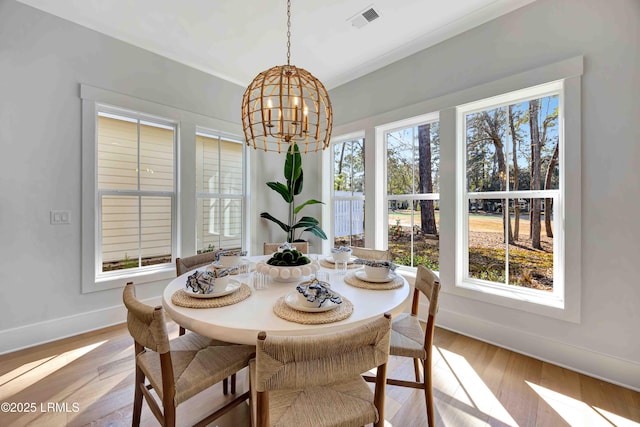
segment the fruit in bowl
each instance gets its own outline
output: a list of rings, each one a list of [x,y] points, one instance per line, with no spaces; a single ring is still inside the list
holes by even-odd
[[[268,259],[266,263],[273,266],[300,266],[308,264],[312,261],[299,251],[295,249],[284,249],[283,251],[274,253],[271,258]]]
[[[332,254],[332,258],[333,258],[335,262],[347,262],[350,260],[352,252],[351,248],[345,247],[346,246],[342,246],[338,248],[334,248],[331,250]]]

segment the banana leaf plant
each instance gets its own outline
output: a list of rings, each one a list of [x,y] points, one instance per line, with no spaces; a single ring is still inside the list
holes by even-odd
[[[300,211],[306,206],[316,204],[322,204],[323,202],[313,199],[308,200],[301,204],[296,205],[296,196],[301,194],[303,186],[303,175],[301,155],[297,144],[292,144],[287,152],[284,168],[284,175],[286,179],[286,185],[279,182],[267,182],[266,185],[281,195],[285,202],[289,204],[288,215],[288,220],[286,223],[279,220],[267,212],[262,212],[260,216],[275,223],[287,233],[287,242],[293,242],[300,238],[301,234],[308,231],[326,241],[327,236],[321,228],[317,219],[309,216],[302,216],[298,221],[297,217]],[[301,231],[296,238],[296,230]]]

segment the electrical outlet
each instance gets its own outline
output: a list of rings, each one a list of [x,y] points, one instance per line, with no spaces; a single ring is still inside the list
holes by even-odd
[[[53,225],[70,224],[70,211],[66,210],[51,210],[50,213],[50,224]]]

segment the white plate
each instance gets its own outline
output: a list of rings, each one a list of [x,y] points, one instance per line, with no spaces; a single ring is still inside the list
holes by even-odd
[[[332,264],[335,264],[335,261],[332,256],[329,256],[325,258],[325,261]],[[347,262],[347,264],[353,264],[354,262],[357,258],[353,256],[351,256]]]
[[[285,303],[290,307],[296,310],[307,312],[324,312],[335,308],[339,305],[329,300],[325,301],[322,307],[312,307],[304,306],[299,303],[298,296],[299,292],[295,291],[290,293],[286,295],[285,299]]]
[[[199,298],[204,299],[220,297],[228,295],[236,291],[241,287],[241,283],[235,280],[231,280],[224,289],[215,291],[211,293],[207,294],[202,294],[193,292],[192,288],[186,288],[185,290],[188,295],[195,298]]]
[[[369,278],[364,270],[359,270],[355,272],[355,275],[358,279],[372,283],[384,283],[389,282],[395,279],[396,277],[395,273],[391,272],[388,274],[386,278],[376,278],[378,279]]]

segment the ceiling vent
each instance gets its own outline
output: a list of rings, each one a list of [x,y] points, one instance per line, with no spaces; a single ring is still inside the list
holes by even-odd
[[[373,8],[373,5],[370,5],[362,11],[357,14],[351,18],[349,20],[353,26],[359,29],[363,27],[374,20],[380,17],[379,13]]]

